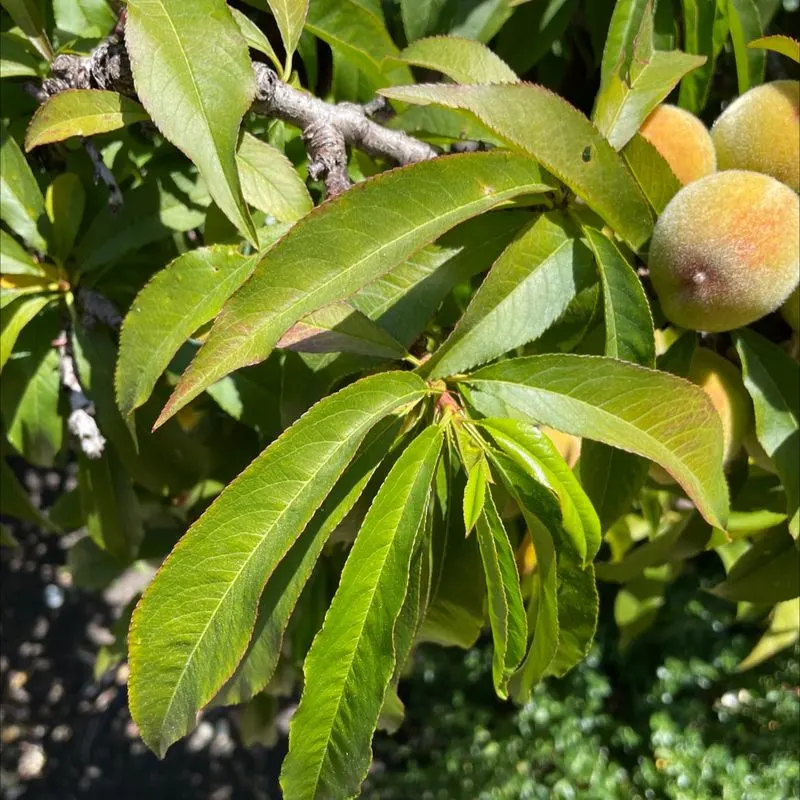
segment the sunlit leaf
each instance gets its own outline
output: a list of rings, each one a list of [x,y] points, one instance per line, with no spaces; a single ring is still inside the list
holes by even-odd
[[[538,337],[559,317],[576,294],[594,280],[590,252],[576,237],[577,231],[559,211],[542,215],[513,241],[495,263],[452,333],[420,370],[421,374],[437,377],[458,373],[499,356]]]
[[[459,83],[487,84],[515,82],[519,80],[513,70],[487,47],[479,42],[473,40],[452,36],[436,36],[415,41],[400,53],[396,58],[408,64],[438,71]]]
[[[356,793],[368,770],[371,760],[370,744],[395,666],[393,630],[407,592],[411,559],[420,542],[435,468],[442,443],[441,428],[427,428],[399,457],[373,502],[351,550],[338,589],[304,664],[304,692],[290,728],[289,754],[283,765],[281,781],[285,796],[297,798],[348,797]]]
[[[31,247],[42,252],[46,252],[47,221],[42,194],[30,168],[16,141],[9,133],[5,125],[0,125],[0,218],[4,222]]]
[[[588,119],[563,99],[542,87],[528,84],[507,84],[491,86],[453,86],[442,84],[421,84],[381,90],[383,95],[402,101],[424,105],[432,103],[469,112],[490,128],[510,146],[529,154],[579,195],[625,240],[637,249],[651,236],[653,223],[647,203],[621,159]]]
[[[129,689],[131,712],[146,743],[160,754],[194,726],[197,712],[212,699],[233,672],[245,652],[255,623],[258,603],[265,585],[352,459],[368,431],[385,416],[422,398],[425,385],[412,373],[383,373],[352,385],[320,402],[260,455],[219,497],[191,528],[164,563],[134,612],[129,640],[131,672]],[[227,645],[219,649],[220,636]]]
[[[493,676],[495,688],[501,698],[507,697],[508,680],[524,658],[527,648],[527,622],[514,555],[507,533],[489,492],[477,521],[477,535],[486,577],[488,596],[488,609],[494,645]]]
[[[793,38],[785,35],[772,35],[758,38],[748,43],[748,48],[757,48],[769,50],[777,52],[790,58],[795,62],[800,63],[800,42]]]
[[[149,119],[148,114],[140,104],[129,98],[111,91],[71,89],[59,93],[47,99],[36,111],[27,129],[25,140],[26,152],[45,144],[62,141],[73,136],[89,136],[119,129],[131,124]]]
[[[346,297],[393,268],[458,223],[522,194],[547,191],[535,162],[504,152],[457,155],[416,164],[369,179],[307,215],[260,261],[249,281],[232,297],[218,317],[208,339],[184,374],[162,416],[165,420],[210,385],[239,367],[265,359],[288,328],[312,311]]]
[[[596,440],[645,457],[660,464],[679,482],[711,525],[724,528],[728,509],[727,489],[722,468],[722,432],[719,417],[703,390],[670,375],[605,357],[565,355],[534,356],[510,360],[486,367],[467,377],[460,384],[471,405],[487,416],[509,417],[542,424],[573,435]]]
[[[29,296],[20,296],[7,306],[3,308],[0,318],[0,371],[4,367],[10,357],[15,344],[24,327],[34,319],[42,309],[54,300],[52,296],[36,294]]]
[[[370,479],[391,450],[399,431],[400,420],[390,417],[377,425],[368,435],[354,459],[268,581],[260,598],[257,618],[248,650],[233,675],[220,692],[214,703],[218,705],[237,704],[245,701],[264,688],[270,679],[277,665],[286,628],[303,589],[306,585],[323,547],[331,534],[353,508]]]
[[[311,210],[313,204],[305,185],[292,164],[279,150],[246,132],[242,136],[236,156],[244,195],[248,203],[283,222],[293,222]]]
[[[309,8],[309,0],[267,0],[270,9],[275,17],[284,47],[286,55],[286,78],[291,64],[292,55],[297,46],[301,34],[303,30]]]
[[[195,163],[206,181],[211,196],[228,217],[252,242],[256,242],[255,230],[242,195],[235,157],[240,123],[255,98],[255,79],[246,44],[224,0],[129,0],[125,30],[125,38],[138,97],[160,131]]]
[[[608,78],[599,94],[593,115],[594,122],[615,149],[619,150],[627,144],[656,106],[661,103],[684,76],[704,63],[705,57],[684,53],[678,50],[664,52],[656,51],[653,44],[653,22],[652,11],[649,4],[634,40],[632,58],[626,67],[616,69]]]
[[[639,134],[635,134],[621,151],[623,157],[653,209],[658,214],[662,213],[667,204],[680,189],[681,184],[667,162],[654,146],[645,138]]]
[[[261,30],[246,14],[231,6],[230,10],[237,25],[248,46],[266,55],[278,70],[282,70],[282,65],[265,34]]]

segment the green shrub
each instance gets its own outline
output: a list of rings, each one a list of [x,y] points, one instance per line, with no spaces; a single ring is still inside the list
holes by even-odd
[[[697,595],[697,574],[693,571],[671,587],[655,626],[620,653],[617,632],[612,619],[601,620],[595,645],[589,656],[564,679],[550,679],[536,688],[531,699],[520,710],[500,703],[485,688],[491,669],[491,651],[485,642],[467,653],[422,647],[402,693],[406,703],[406,723],[398,737],[378,736],[375,750],[380,765],[365,784],[364,797],[376,800],[475,798],[479,800],[528,800],[554,798],[641,800],[664,797],[673,800],[783,800],[800,792],[800,648],[795,647],[756,669],[737,673],[735,669],[759,636],[759,626],[737,620],[730,606],[706,594]]]

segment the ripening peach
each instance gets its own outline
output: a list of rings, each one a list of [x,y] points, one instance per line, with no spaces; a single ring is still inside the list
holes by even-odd
[[[716,171],[716,152],[710,135],[704,124],[693,114],[676,106],[665,104],[656,108],[649,116],[640,129],[640,134],[651,143],[665,160],[681,183],[685,185]]]
[[[551,441],[570,468],[574,467],[580,455],[581,447],[581,438],[546,427],[542,427],[541,430]]]
[[[748,91],[731,104],[719,117],[712,128],[711,135],[717,153],[718,169],[723,170],[735,169],[755,171],[774,177],[796,191],[800,191],[800,81],[780,80],[758,86]]]
[[[738,454],[749,431],[753,426],[753,415],[752,402],[743,382],[741,373],[731,362],[714,352],[705,348],[697,348],[693,357],[687,378],[705,391],[721,419],[724,445],[723,454],[723,464],[726,468]],[[661,483],[674,483],[673,479],[660,467],[654,464],[650,471],[651,477]]]
[[[536,568],[537,560],[535,549],[534,549],[530,533],[526,533],[521,543],[516,552],[516,562],[519,575],[523,578],[532,574]]]
[[[683,188],[671,200],[657,221],[649,252],[649,273],[664,313],[671,322],[681,327],[702,331],[726,331],[747,325],[780,307],[797,286],[800,279],[800,204],[796,193],[775,179],[755,172],[732,170],[712,174]]]

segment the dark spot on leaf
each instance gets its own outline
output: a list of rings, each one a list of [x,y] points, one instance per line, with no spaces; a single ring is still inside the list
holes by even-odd
[[[591,159],[591,146],[587,146],[583,151],[582,156],[582,160],[587,164]]]

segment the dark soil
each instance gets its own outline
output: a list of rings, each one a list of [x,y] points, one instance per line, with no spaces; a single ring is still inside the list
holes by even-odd
[[[1,603],[0,624],[0,742],[0,776],[3,798],[10,800],[161,800],[266,800],[280,797],[276,782],[286,740],[270,751],[260,746],[245,749],[239,742],[234,714],[225,710],[209,713],[193,735],[173,746],[161,762],[141,743],[126,707],[126,667],[113,668],[97,682],[93,675],[95,658],[121,608],[99,595],[73,587],[64,566],[66,552],[61,538],[41,533],[36,527],[14,522],[13,531],[21,546],[15,549],[0,548]],[[60,473],[26,470],[24,480],[33,495],[46,509],[64,488]]]

